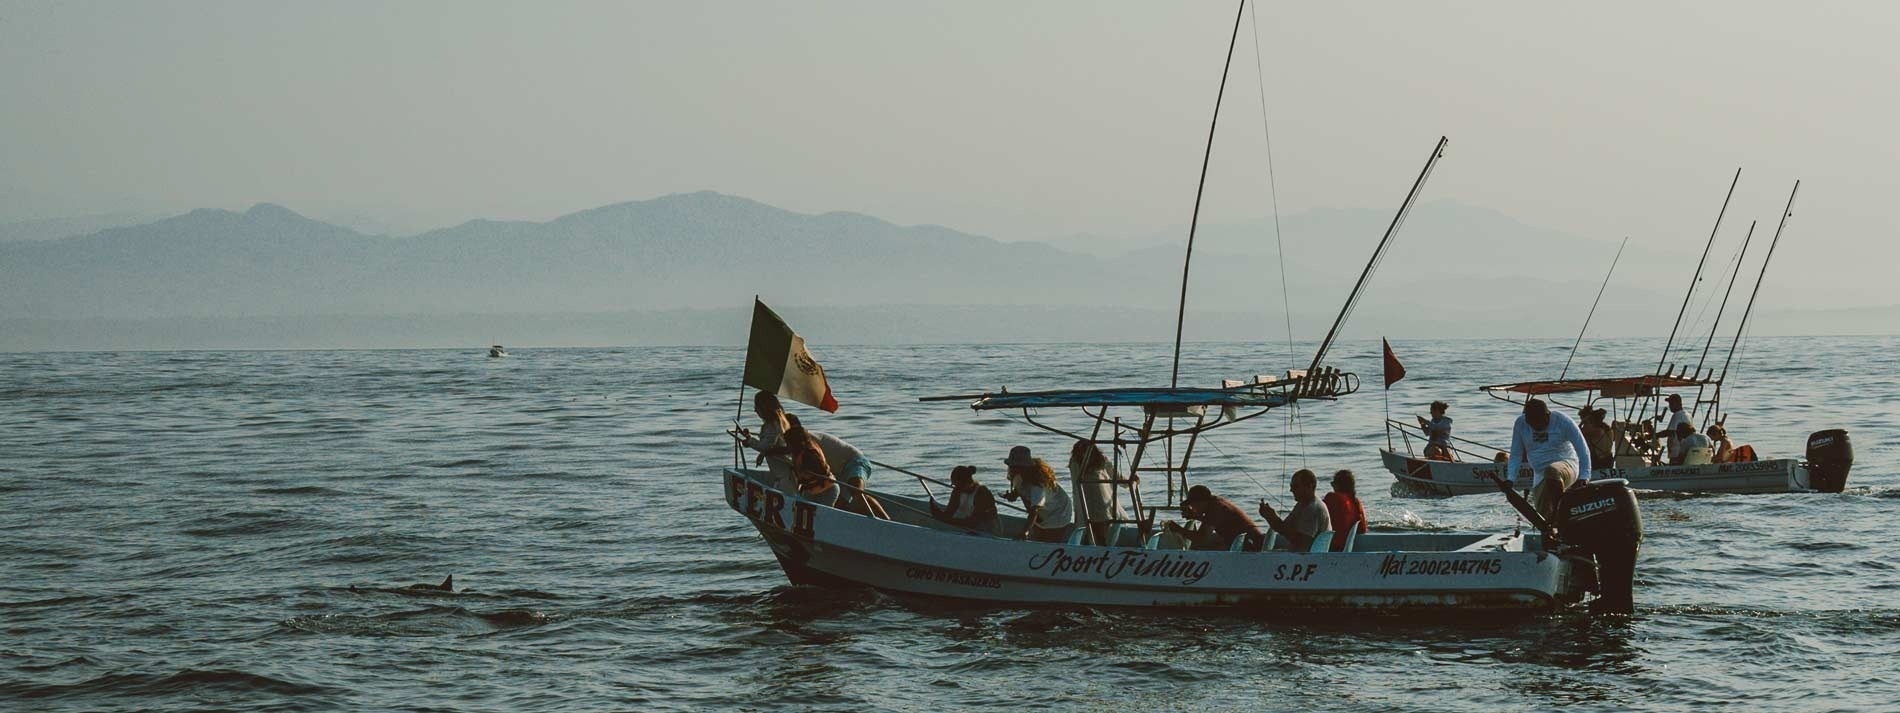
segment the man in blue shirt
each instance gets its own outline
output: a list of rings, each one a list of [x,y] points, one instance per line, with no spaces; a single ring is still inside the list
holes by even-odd
[[[1562,413],[1552,413],[1541,399],[1531,398],[1526,401],[1523,411],[1514,424],[1506,472],[1521,483],[1520,469],[1527,469],[1533,472],[1531,503],[1544,518],[1553,518],[1563,492],[1579,480],[1588,480],[1591,469],[1589,448],[1578,426],[1570,417]]]

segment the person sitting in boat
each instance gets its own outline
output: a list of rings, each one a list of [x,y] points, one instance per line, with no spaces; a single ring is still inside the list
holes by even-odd
[[[1710,438],[1698,432],[1688,423],[1680,423],[1676,428],[1674,443],[1670,455],[1670,465],[1699,465],[1712,463],[1715,450]]]
[[[1601,467],[1606,467],[1613,463],[1615,435],[1612,428],[1605,420],[1607,412],[1603,409],[1586,406],[1579,410],[1580,418],[1579,429],[1587,442],[1592,464]]]
[[[824,454],[833,474],[842,482],[841,490],[835,506],[841,509],[882,519],[890,519],[880,502],[863,490],[872,467],[862,451],[831,434],[804,429],[798,418],[787,413],[784,418],[789,427],[804,430],[807,436]],[[784,447],[763,450],[761,455],[777,455],[785,451]]]
[[[1531,398],[1526,401],[1522,412],[1513,425],[1510,454],[1505,473],[1522,484],[1519,470],[1528,469],[1533,473],[1531,502],[1538,513],[1547,518],[1553,518],[1562,493],[1574,483],[1588,480],[1592,463],[1589,448],[1579,428],[1570,417],[1560,412],[1552,413],[1543,399]]]
[[[1093,544],[1106,544],[1112,521],[1125,519],[1116,494],[1116,484],[1121,478],[1098,446],[1090,441],[1079,440],[1072,446],[1069,469],[1076,508],[1077,525],[1089,527]]]
[[[1043,460],[1032,456],[1030,449],[1024,446],[1014,446],[1004,461],[1012,489],[1003,496],[1011,500],[1021,499],[1027,516],[1021,539],[1045,542],[1064,542],[1074,526],[1072,504],[1069,496],[1056,481],[1053,468]]]
[[[835,505],[839,492],[838,486],[823,452],[802,426],[793,425],[783,433],[784,449],[792,472],[797,481],[797,491],[803,498],[828,507]]]
[[[996,534],[998,512],[994,497],[990,489],[975,480],[977,469],[973,466],[961,465],[953,468],[950,477],[952,489],[948,504],[940,506],[932,499],[930,506],[933,517],[942,522],[957,527],[987,534]]]
[[[1428,435],[1428,442],[1424,449],[1424,457],[1429,460],[1448,461],[1456,460],[1450,441],[1453,418],[1447,417],[1448,403],[1441,401],[1434,401],[1430,406],[1431,419],[1416,417],[1420,426]]]
[[[1713,463],[1743,462],[1737,459],[1738,450],[1726,433],[1725,427],[1722,423],[1718,422],[1710,425],[1706,430],[1706,435],[1714,445]]]
[[[1295,504],[1284,520],[1263,499],[1259,505],[1260,514],[1267,520],[1269,527],[1287,541],[1289,551],[1309,551],[1313,541],[1321,532],[1332,532],[1330,516],[1326,507],[1321,504],[1316,496],[1317,484],[1316,474],[1307,469],[1299,469],[1290,479],[1289,488],[1295,499]]]
[[[1358,534],[1365,534],[1368,530],[1367,520],[1362,503],[1356,495],[1356,479],[1351,470],[1338,470],[1332,480],[1332,490],[1323,499],[1328,515],[1329,523],[1335,532],[1343,533],[1356,530]],[[1332,541],[1330,550],[1336,552],[1343,551],[1346,543],[1344,536],[1336,536]]]
[[[1254,547],[1261,539],[1263,533],[1242,509],[1227,499],[1216,496],[1205,485],[1195,485],[1189,489],[1180,504],[1183,517],[1201,522],[1198,531],[1189,531],[1172,522],[1165,523],[1164,529],[1172,530],[1188,538],[1192,550],[1229,550],[1236,537],[1251,537],[1249,547]]]
[[[779,490],[791,490],[796,486],[789,463],[781,458],[769,458],[765,451],[784,448],[782,436],[790,427],[789,417],[779,399],[772,393],[760,391],[755,394],[755,412],[761,420],[762,424],[757,434],[742,428],[740,433],[744,446],[759,452],[755,460],[755,465],[767,465],[772,477],[772,485]]]

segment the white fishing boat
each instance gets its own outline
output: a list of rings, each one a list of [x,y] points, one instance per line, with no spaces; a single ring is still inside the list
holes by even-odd
[[[1842,492],[1854,459],[1847,432],[1837,429],[1816,432],[1809,437],[1804,458],[1762,458],[1732,462],[1714,462],[1710,453],[1690,453],[1681,464],[1664,462],[1666,451],[1642,445],[1649,431],[1628,418],[1611,424],[1616,433],[1611,461],[1593,469],[1592,478],[1621,478],[1637,489],[1679,492],[1742,493]],[[1383,464],[1407,492],[1445,496],[1496,493],[1492,477],[1511,479],[1493,455],[1505,450],[1454,436],[1451,451],[1460,461],[1425,459],[1420,446],[1429,438],[1416,426],[1388,419],[1388,433],[1398,436],[1393,442],[1404,446],[1380,449]],[[1627,401],[1630,409],[1668,389],[1707,388],[1714,382],[1666,374],[1626,378],[1532,382],[1486,386],[1481,391],[1513,402],[1530,397],[1546,398],[1555,407],[1572,407],[1563,398],[1588,404]],[[1519,473],[1516,482],[1520,490],[1529,489],[1528,473]]]
[[[882,464],[922,482],[926,499],[869,488],[891,513],[888,520],[847,512],[778,488],[770,471],[744,468],[740,450],[724,475],[727,504],[754,523],[794,585],[867,586],[891,592],[1001,603],[1165,607],[1214,607],[1264,614],[1298,610],[1454,611],[1491,610],[1550,611],[1581,600],[1594,589],[1616,610],[1626,610],[1641,524],[1634,497],[1615,480],[1568,492],[1557,524],[1524,511],[1537,531],[1323,533],[1304,551],[1287,551],[1271,529],[1262,543],[1239,538],[1225,551],[1191,550],[1168,544],[1157,519],[1180,510],[1179,496],[1189,488],[1189,460],[1201,435],[1303,400],[1330,400],[1357,390],[1355,376],[1325,368],[1221,389],[1171,388],[1049,391],[979,395],[969,405],[979,411],[1017,409],[1030,424],[1074,439],[1134,451],[1125,478],[1111,480],[1127,514],[1113,520],[1106,541],[1093,543],[1091,529],[1078,526],[1064,543],[1033,542],[998,536],[1024,530],[1022,517],[1002,514],[996,531],[969,531],[933,517],[928,477]],[[1076,407],[1093,426],[1087,435],[1049,425],[1038,417],[1041,409]],[[1140,474],[1159,474],[1166,487],[1159,504],[1146,504]],[[1123,427],[1114,412],[1136,409],[1138,425]],[[1345,538],[1338,552],[1330,548],[1334,537]]]
[[[1698,416],[1727,428],[1728,415],[1722,411],[1722,387],[1745,331],[1762,281],[1787,223],[1800,183],[1796,181],[1720,371],[1704,366],[1754,231],[1753,224],[1743,242],[1704,347],[1695,365],[1666,365],[1676,337],[1673,329],[1655,373],[1635,377],[1567,379],[1568,361],[1558,379],[1484,386],[1481,392],[1516,404],[1535,397],[1575,413],[1607,401],[1612,449],[1608,458],[1592,457],[1592,478],[1621,478],[1637,489],[1678,492],[1739,493],[1842,492],[1854,460],[1851,442],[1845,429],[1815,431],[1808,437],[1804,458],[1760,458],[1752,443],[1726,453],[1713,449],[1688,449],[1674,455],[1660,444],[1656,426],[1672,413],[1657,412],[1645,418],[1668,397],[1678,399],[1693,390],[1693,398],[1681,414],[1693,430]],[[1456,460],[1425,458],[1422,446],[1430,440],[1422,426],[1387,419],[1388,445],[1380,451],[1383,465],[1397,480],[1400,492],[1448,496],[1495,492],[1491,478],[1512,479],[1497,458],[1507,450],[1454,436],[1446,454]],[[1700,262],[1677,319],[1678,329],[1702,276]],[[1520,472],[1515,480],[1520,489],[1529,488],[1529,472]],[[1740,177],[1739,168],[1728,192],[1731,197]],[[1715,240],[1713,230],[1703,260]]]
[[[492,345],[488,350],[488,357],[493,358],[504,358],[510,356],[502,345]]]

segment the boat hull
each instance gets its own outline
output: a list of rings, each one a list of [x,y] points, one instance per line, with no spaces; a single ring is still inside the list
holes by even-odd
[[[1740,493],[1781,493],[1810,491],[1807,468],[1797,459],[1774,459],[1743,463],[1595,469],[1592,478],[1624,478],[1634,489],[1681,492]],[[1406,489],[1423,494],[1450,496],[1498,492],[1489,476],[1502,474],[1504,465],[1492,462],[1462,462],[1430,461],[1382,448],[1381,453],[1384,466]]]
[[[1354,552],[1329,553],[1190,551],[1028,542],[946,529],[913,512],[917,500],[879,493],[894,520],[879,520],[819,505],[771,488],[768,474],[729,469],[725,473],[727,503],[750,520],[769,543],[792,583],[826,586],[866,586],[893,592],[999,603],[1153,607],[1213,607],[1259,612],[1317,609],[1400,611],[1512,610],[1549,611],[1577,598],[1571,562],[1527,545],[1535,536],[1423,533],[1363,536]],[[1427,551],[1411,547],[1420,543],[1465,544],[1457,550]]]

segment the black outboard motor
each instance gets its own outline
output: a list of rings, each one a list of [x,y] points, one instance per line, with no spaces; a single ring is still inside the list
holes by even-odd
[[[1809,487],[1821,492],[1842,493],[1854,459],[1852,447],[1846,429],[1831,429],[1813,433],[1808,437],[1806,453]]]
[[[1636,556],[1643,532],[1641,517],[1634,494],[1624,479],[1602,479],[1580,484],[1566,491],[1561,498],[1554,525],[1564,544],[1576,547],[1594,558],[1598,567],[1599,597],[1592,608],[1611,613],[1630,613],[1633,609],[1633,575]]]

